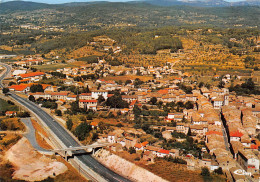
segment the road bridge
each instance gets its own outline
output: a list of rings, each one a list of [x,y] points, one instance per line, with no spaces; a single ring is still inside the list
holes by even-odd
[[[73,147],[71,146],[67,148],[57,149],[51,150],[56,153],[57,153],[63,157],[67,160],[68,157],[73,157],[71,156],[76,155],[83,154],[92,152],[94,153],[96,148],[99,148],[109,146],[113,144],[110,143],[95,143],[97,144],[93,144],[84,146]]]

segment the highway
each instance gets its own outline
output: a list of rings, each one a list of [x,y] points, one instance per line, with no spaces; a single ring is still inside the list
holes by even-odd
[[[34,103],[26,99],[22,98],[11,92],[10,93],[10,97],[11,97],[24,106],[30,110],[42,120],[48,127],[63,143],[66,147],[78,147],[80,146],[76,140],[68,133],[66,129],[57,122],[47,113],[37,105]],[[131,181],[127,179],[107,168],[100,163],[90,155],[82,155],[81,156],[77,156],[73,157],[76,158],[95,172],[107,181],[116,182],[129,182]],[[0,63],[2,65],[6,68],[6,72],[1,76],[0,77],[0,85],[3,89],[3,87],[2,83],[1,83],[5,76],[7,76],[11,69],[9,66]],[[91,179],[96,179],[92,175]]]

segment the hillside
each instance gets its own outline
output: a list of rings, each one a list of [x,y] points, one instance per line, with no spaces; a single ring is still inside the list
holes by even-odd
[[[145,0],[145,2],[156,5],[163,6],[170,6],[181,5],[185,5],[199,7],[221,7],[240,6],[258,6],[260,5],[260,1],[256,0],[250,0],[234,2],[229,2],[222,0],[188,0],[190,1],[184,0]]]
[[[1,3],[0,9],[0,13],[7,13],[21,11],[31,11],[40,9],[56,7],[55,5],[51,5],[43,3],[28,2],[22,1],[11,1],[9,2]]]
[[[157,6],[142,2],[130,3],[114,3],[110,2],[90,3],[71,3],[60,5],[52,5],[18,1],[14,1],[12,2],[2,3],[0,7],[0,14],[4,15],[0,19],[0,25],[7,28],[11,25],[16,26],[31,23],[36,26],[42,26],[49,25],[62,26],[65,28],[70,25],[77,25],[81,28],[85,28],[88,30],[98,29],[106,27],[118,27],[141,26],[145,27],[164,26],[181,26],[185,25],[194,26],[207,26],[207,25],[223,27],[244,26],[255,26],[260,24],[260,9],[258,6],[216,7],[213,8],[209,7],[174,6],[169,7]],[[23,16],[22,20],[18,20],[16,16]]]

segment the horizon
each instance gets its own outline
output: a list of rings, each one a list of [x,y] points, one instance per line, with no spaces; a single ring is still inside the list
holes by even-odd
[[[78,2],[96,2],[100,1],[115,2],[123,2],[140,1],[146,1],[144,0],[57,0],[54,2],[51,0],[23,0],[21,1],[34,2],[38,3],[55,4],[71,3]],[[223,1],[230,2],[234,2],[247,1],[245,0],[225,0]],[[17,0],[2,0],[2,2],[4,2],[17,1]],[[205,0],[189,0],[192,1],[207,1]],[[180,1],[182,0],[177,0]],[[0,1],[1,3],[1,0]],[[21,0],[18,0],[19,1]]]

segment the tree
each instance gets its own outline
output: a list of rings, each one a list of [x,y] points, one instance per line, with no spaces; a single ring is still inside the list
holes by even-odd
[[[30,92],[34,93],[37,92],[44,92],[44,90],[41,84],[34,84],[36,85],[32,85],[30,88]]]
[[[62,116],[62,114],[61,110],[55,110],[55,114],[58,116]]]
[[[26,118],[26,117],[30,117],[30,113],[28,112],[18,112],[17,115],[17,117]]]
[[[111,106],[113,108],[128,108],[129,106],[129,104],[125,101],[123,100],[121,95],[120,95],[117,91],[114,95],[108,98],[105,104],[108,106]]]
[[[35,102],[35,97],[32,95],[30,95],[29,98],[30,101]]]
[[[125,85],[132,83],[132,81],[130,80],[126,80],[125,83]]]
[[[105,98],[101,95],[99,95],[97,101],[98,99],[98,103],[103,103],[101,102],[105,101]]]
[[[136,116],[141,115],[142,111],[137,105],[134,105],[133,112]]]
[[[136,78],[134,82],[134,86],[137,87],[142,84],[143,84],[143,80],[142,82],[139,78]]]
[[[16,84],[17,83],[10,81],[12,82],[9,82],[8,86],[11,86]]]
[[[73,113],[74,114],[78,113],[80,111],[78,102],[76,101],[74,102],[72,102],[71,105],[71,110]]]
[[[250,79],[246,80],[246,82],[241,84],[241,87],[244,88],[251,90],[254,90],[255,89],[255,85],[253,81],[252,82],[252,78],[248,78]]]
[[[260,132],[257,136],[257,139],[260,140]]]
[[[81,141],[83,141],[87,135],[89,135],[90,130],[91,132],[91,126],[85,122],[82,122],[81,124],[77,126],[74,133],[77,138]]]
[[[201,171],[201,175],[204,176],[210,176],[210,172],[208,168],[206,167],[202,167]]]
[[[223,174],[223,171],[221,167],[219,167],[219,168],[214,170],[214,173],[221,175]]]
[[[106,124],[102,121],[98,123],[98,125],[101,131],[102,130],[106,130],[108,127],[108,125]]]
[[[136,153],[136,150],[132,147],[129,148],[129,153],[131,154]]]
[[[8,93],[9,92],[9,88],[3,88],[3,90],[2,90],[4,94]]]
[[[218,85],[219,88],[224,88],[225,84],[225,82],[224,81],[220,81]]]
[[[153,104],[151,105],[155,105],[157,101],[157,98],[156,97],[152,97],[150,100],[150,102]]]
[[[68,118],[66,122],[67,129],[70,130],[72,129],[73,125],[72,119]]]
[[[57,109],[58,105],[57,103],[53,102],[50,108],[51,109]]]
[[[101,84],[99,82],[97,89],[98,91],[101,87]]]
[[[177,104],[177,106],[182,107],[184,107],[184,103],[182,101],[178,101]]]
[[[93,133],[92,137],[92,141],[96,141],[94,140],[98,139],[98,134],[97,133]]]
[[[145,105],[143,105],[142,108],[144,110],[149,110],[147,106]]]
[[[200,82],[198,86],[200,88],[204,86],[204,82]]]
[[[191,101],[187,101],[184,106],[186,109],[193,109],[193,107],[194,107],[192,102]]]
[[[83,92],[86,93],[90,93],[90,92],[88,84],[86,88],[83,88]]]

